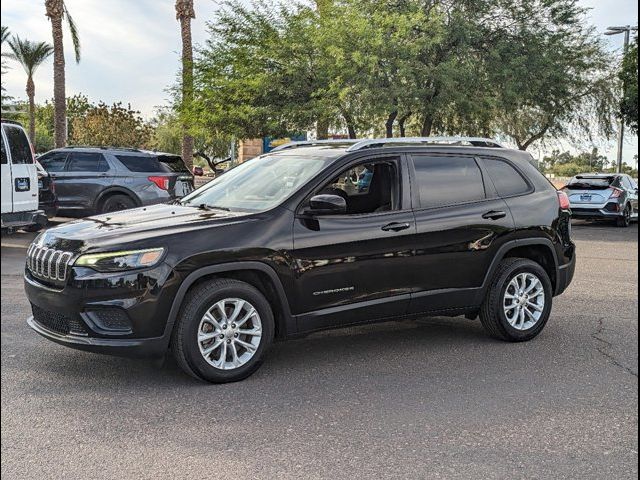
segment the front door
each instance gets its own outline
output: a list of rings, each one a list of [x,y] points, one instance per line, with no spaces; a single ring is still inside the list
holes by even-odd
[[[92,210],[94,206],[99,193],[113,183],[113,176],[109,165],[103,154],[96,152],[77,152],[73,151],[68,154],[65,170],[54,174],[54,179],[59,197],[59,205],[61,209],[69,209]]]
[[[411,264],[411,243],[415,230],[414,216],[410,208],[408,193],[404,199],[401,178],[409,176],[399,158],[356,163],[348,167],[315,192],[342,196],[347,202],[347,214],[317,216],[312,218],[297,217],[293,227],[295,268],[297,276],[295,298],[292,310],[298,317],[298,330],[305,331],[331,326],[363,322],[405,314],[409,301],[411,288],[406,273]]]

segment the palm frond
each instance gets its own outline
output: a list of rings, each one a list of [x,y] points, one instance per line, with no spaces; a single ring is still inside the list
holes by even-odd
[[[14,60],[21,64],[27,74],[31,77],[38,66],[42,64],[53,52],[53,47],[49,44],[45,42],[34,42],[22,39],[18,36],[14,36],[7,42],[12,52],[7,54],[7,58]]]
[[[79,34],[77,27],[68,10],[65,3],[63,4],[64,12],[65,17],[69,28],[74,49],[76,63],[80,63],[81,53],[81,48]]]
[[[5,44],[4,43],[8,38],[10,34],[9,30],[7,26],[1,26],[1,44]]]

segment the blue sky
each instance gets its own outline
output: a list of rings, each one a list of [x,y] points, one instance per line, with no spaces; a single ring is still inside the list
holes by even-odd
[[[67,94],[84,93],[93,101],[103,100],[108,103],[122,101],[141,111],[147,117],[153,115],[155,107],[167,104],[166,88],[172,84],[179,67],[180,36],[174,9],[174,0],[65,0],[73,18],[79,26],[82,44],[82,61],[77,66],[73,61],[72,50],[67,50]],[[29,39],[51,41],[50,24],[44,15],[44,0],[1,0],[1,20],[11,31]],[[637,24],[638,6],[636,0],[582,0],[583,4],[591,9],[590,20],[600,32],[610,25]],[[192,29],[195,43],[203,43],[206,37],[205,22],[211,18],[221,2],[212,0],[195,0],[196,16]],[[52,68],[50,62],[41,67],[35,77],[37,102],[52,97]],[[19,66],[14,66],[2,79],[9,94],[17,98],[24,98],[25,75]],[[625,145],[625,160],[631,163],[633,155],[637,152],[637,138],[632,138]],[[620,48],[623,37],[608,37],[612,49]],[[613,145],[600,145],[608,154],[615,156]]]

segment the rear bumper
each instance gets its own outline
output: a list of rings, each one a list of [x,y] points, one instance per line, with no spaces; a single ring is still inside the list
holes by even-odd
[[[559,266],[557,273],[556,286],[554,296],[561,295],[568,287],[571,283],[574,277],[576,265],[576,256],[574,252],[571,260],[566,264]]]
[[[582,205],[572,205],[571,207],[572,217],[582,219],[614,219],[622,215],[622,210],[617,202],[610,202],[606,204],[590,207]]]
[[[3,213],[1,219],[1,224],[2,228],[19,227],[37,224],[44,226],[46,225],[48,220],[47,216],[43,210],[37,210],[33,211],[17,212],[7,213]]]

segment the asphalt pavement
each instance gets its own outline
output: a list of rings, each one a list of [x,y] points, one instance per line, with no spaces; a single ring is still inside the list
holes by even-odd
[[[555,301],[552,317],[542,334],[530,343],[508,344],[487,338],[477,320],[436,318],[336,330],[273,346],[262,368],[246,381],[224,385],[205,385],[183,374],[172,360],[161,366],[148,362],[77,352],[47,341],[30,330],[24,320],[30,315],[21,280],[25,248],[33,235],[20,233],[2,238],[1,379],[1,462],[3,479],[215,478],[220,479],[340,479],[344,478],[513,479],[525,478],[636,479],[638,475],[638,226],[622,230],[611,226],[580,223],[573,227],[579,255],[576,277],[569,290]]]

